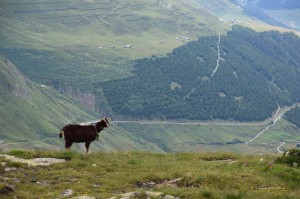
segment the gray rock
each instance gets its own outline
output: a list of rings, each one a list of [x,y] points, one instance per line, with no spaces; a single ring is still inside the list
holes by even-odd
[[[2,167],[3,166],[6,166],[8,164],[5,162],[1,162]]]
[[[125,199],[125,198],[129,198],[134,196],[137,194],[134,192],[129,192],[127,193],[121,194],[121,197]]]
[[[85,196],[80,196],[71,198],[72,199],[97,199],[95,197]]]
[[[64,163],[67,161],[63,159],[51,158],[44,158],[26,159],[18,158],[14,156],[3,154],[5,155],[0,154],[0,157],[4,157],[9,160],[13,162],[24,163],[28,164],[30,166],[48,166],[52,164]]]
[[[14,167],[6,167],[4,170],[5,172],[16,171],[18,169]]]
[[[70,189],[65,190],[63,193],[62,191],[62,196],[66,197],[70,196],[74,194],[74,191]]]
[[[147,196],[152,197],[159,197],[163,195],[163,194],[164,193],[160,192],[146,191]]]
[[[167,195],[163,198],[166,199],[175,199],[175,197],[170,195]]]

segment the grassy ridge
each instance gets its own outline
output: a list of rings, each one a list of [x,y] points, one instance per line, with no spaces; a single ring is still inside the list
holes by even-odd
[[[62,192],[68,189],[74,190],[74,196],[79,196],[83,195],[92,196],[99,198],[120,197],[120,194],[133,191],[143,193],[148,190],[155,191],[159,191],[169,195],[177,196],[181,198],[249,198],[297,198],[300,194],[298,185],[300,173],[299,169],[273,163],[277,156],[255,156],[224,153],[185,153],[159,154],[140,152],[112,153],[96,153],[86,156],[77,153],[45,152],[38,151],[16,152],[12,154],[19,154],[28,158],[43,157],[53,157],[66,158],[70,159],[67,163],[45,167],[31,167],[18,163],[11,163],[0,157],[1,162],[8,162],[8,166],[18,168],[13,172],[4,172],[4,167],[0,165],[0,171],[7,182],[1,182],[0,187],[7,185],[12,185],[16,187],[14,192],[2,196],[6,198],[12,198],[15,196],[25,198],[39,197],[40,198],[53,198],[60,197]],[[181,179],[177,182],[170,185],[171,186],[157,185],[167,180],[179,179]]]
[[[48,87],[30,82],[28,79],[24,78],[12,63],[2,56],[0,58],[0,76],[2,77],[0,83],[0,113],[1,117],[0,124],[0,138],[4,143],[11,142],[15,142],[30,141],[48,138],[52,136],[57,136],[58,132],[62,126],[68,123],[95,119],[97,115],[81,108],[79,104],[75,102],[71,99],[58,93],[52,89]]]

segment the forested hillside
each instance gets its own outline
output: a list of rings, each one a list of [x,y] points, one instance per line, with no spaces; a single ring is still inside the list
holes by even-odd
[[[294,124],[298,127],[300,127],[300,108],[299,106],[295,108],[286,113],[285,118],[286,116],[286,119]]]
[[[261,120],[265,119],[275,111],[279,105],[289,105],[300,100],[300,93],[298,89],[300,85],[300,58],[297,54],[300,50],[300,38],[291,33],[280,33],[275,31],[258,33],[246,28],[237,26],[226,35],[216,36],[204,37],[176,49],[164,57],[154,57],[136,60],[134,75],[126,79],[107,82],[101,84],[108,101],[116,114],[129,117],[171,119],[181,119],[204,120],[217,119],[247,121]]]

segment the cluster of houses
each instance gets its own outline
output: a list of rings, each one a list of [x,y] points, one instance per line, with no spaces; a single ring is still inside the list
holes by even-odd
[[[184,41],[189,40],[189,37],[184,35],[185,36],[180,37],[176,37],[176,40],[179,41],[183,42]]]
[[[176,37],[176,40],[182,42],[190,40],[191,39],[187,36],[184,35],[180,37]],[[132,48],[132,45],[131,44],[127,44],[122,47],[124,48]],[[166,42],[163,40],[159,40],[161,41],[156,42],[162,44]],[[109,48],[117,48],[113,45],[110,45]],[[97,48],[102,49],[105,47],[100,46]]]
[[[133,47],[129,44],[127,44],[122,47],[124,48],[129,48]],[[109,48],[115,48],[115,46],[114,45],[110,45]],[[98,47],[99,49],[103,49],[103,47],[101,46]]]

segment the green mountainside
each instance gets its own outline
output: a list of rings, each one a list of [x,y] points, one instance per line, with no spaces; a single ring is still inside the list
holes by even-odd
[[[16,0],[14,1],[1,1],[1,31],[2,45],[9,47],[43,49],[50,49],[55,51],[72,50],[79,48],[83,50],[99,51],[103,54],[108,55],[112,54],[121,56],[132,57],[149,56],[156,54],[164,53],[183,44],[174,38],[186,35],[191,39],[195,39],[202,35],[208,35],[223,32],[227,29],[229,29],[229,25],[222,22],[212,13],[207,10],[200,4],[194,1],[176,1],[170,0],[166,1],[146,0],[137,1],[133,0],[104,1],[86,0],[65,1],[61,2],[45,0],[41,1],[29,1]],[[232,6],[231,11],[237,15],[241,13],[237,8]],[[122,47],[129,43],[133,48],[127,50]],[[228,3],[223,4],[224,9],[228,7]],[[163,45],[158,41],[164,41]],[[113,46],[116,48],[109,48]]]
[[[282,149],[284,150],[295,147],[299,138],[299,129],[283,119],[266,133],[262,135],[250,144],[245,144],[272,123],[268,122],[258,123],[242,123],[238,124],[232,123],[196,123],[188,124],[151,122],[145,123],[135,123],[111,122],[111,127],[105,130],[100,135],[100,140],[92,143],[91,148],[91,152],[100,151],[129,151],[136,150],[158,152],[223,151],[250,153],[277,153],[276,149],[283,140],[286,144]],[[1,55],[0,64],[0,91],[1,96],[0,101],[0,113],[1,117],[0,124],[0,150],[9,150],[19,148],[33,148],[64,149],[64,140],[58,138],[58,132],[65,125],[69,123],[78,123],[95,120],[96,116],[92,113],[86,111],[79,107],[79,105],[72,100],[60,94],[46,86],[33,83],[22,75],[10,61]],[[75,143],[71,150],[84,151],[83,145]]]
[[[286,113],[286,119],[294,124],[298,127],[300,127],[300,107],[298,106],[294,109],[293,109]]]
[[[33,1],[16,0],[12,1],[5,0],[0,2],[0,38],[0,52],[13,62],[21,72],[37,83],[51,86],[63,93],[77,99],[86,107],[101,114],[112,115],[112,110],[108,104],[102,88],[93,86],[106,81],[126,78],[132,76],[133,60],[138,58],[149,57],[154,54],[159,56],[164,55],[174,49],[202,36],[206,36],[223,34],[230,30],[232,22],[253,28],[260,31],[274,28],[263,22],[245,15],[240,7],[226,0],[217,1],[181,0],[177,1],[171,0],[160,1],[154,0],[148,1],[144,0],[140,1],[131,0],[119,1],[74,0],[60,2],[51,0]],[[91,95],[96,99],[92,103],[80,99],[80,95]],[[130,48],[125,47],[130,44]]]
[[[5,143],[13,141],[16,142],[40,140],[46,138],[57,137],[59,131],[65,124],[73,122],[92,120],[96,118],[96,114],[88,111],[81,108],[79,104],[68,98],[58,93],[54,90],[46,86],[33,83],[22,75],[10,61],[1,55],[0,58],[0,113],[1,117],[0,122],[0,140]]]
[[[32,1],[15,0],[11,1],[6,0],[0,2],[0,52],[13,62],[19,70],[33,81],[54,87],[61,92],[77,99],[79,95],[92,94],[96,99],[93,103],[80,102],[85,106],[102,114],[110,114],[111,110],[107,105],[102,89],[94,89],[94,84],[105,81],[123,78],[130,76],[132,68],[132,60],[156,54],[165,54],[173,49],[201,36],[224,33],[230,29],[230,24],[220,21],[212,10],[214,5],[209,5],[210,10],[195,1],[175,1],[171,0],[165,1],[147,0],[137,1],[133,0],[111,1],[81,0],[57,2],[52,0]],[[225,13],[232,13],[242,16],[241,12],[236,6],[226,3],[221,8],[227,9]],[[130,44],[130,48],[123,47]]]
[[[136,61],[132,77],[120,80],[105,82],[101,86],[114,112],[121,115],[133,118],[162,119],[181,119],[204,120],[216,119],[246,121],[263,120],[272,115],[278,106],[290,105],[300,101],[299,87],[300,83],[300,58],[296,53],[300,51],[300,38],[291,33],[268,32],[256,33],[255,31],[237,26],[225,35],[219,36],[203,37],[196,41],[191,42],[174,50],[165,57],[158,57],[154,56]]]
[[[0,149],[44,147],[63,149],[63,140],[55,137],[59,129],[67,123],[95,120],[95,114],[82,109],[82,105],[99,115],[113,116],[117,119],[121,118],[156,119],[197,119],[262,120],[269,116],[277,109],[278,105],[289,105],[298,100],[299,70],[295,65],[299,63],[297,54],[298,38],[293,34],[265,33],[258,34],[248,30],[227,33],[233,24],[238,24],[252,28],[257,31],[276,29],[284,32],[289,30],[273,26],[244,14],[242,8],[226,0],[215,1],[207,0],[123,0],[112,1],[80,0],[65,1],[47,0],[2,0],[0,4],[0,51],[6,58],[1,59],[0,84],[0,113],[1,117],[0,142]],[[212,150],[218,149],[228,151],[275,152],[279,142],[286,141],[285,149],[294,146],[300,130],[284,119],[264,136],[249,145],[244,144],[270,124],[266,123],[255,125],[242,124],[221,126],[212,124],[198,125],[123,123],[114,123],[100,135],[100,141],[92,143],[92,150],[113,151],[141,150],[162,152]],[[261,38],[264,42],[258,47],[245,39],[246,34],[259,43]],[[274,49],[278,47],[282,48],[280,53],[268,54],[261,49]],[[58,93],[53,88],[79,101],[81,105]],[[21,76],[8,60],[12,61],[17,69],[34,83]],[[218,62],[219,67],[214,77],[210,77]],[[218,35],[220,35],[220,56],[218,60]],[[75,145],[72,149],[81,151],[81,145]],[[260,58],[258,60],[250,56],[249,52]],[[231,65],[226,64],[229,58],[233,61]],[[201,101],[197,100],[202,96],[206,96]],[[242,89],[250,89],[248,93]],[[263,85],[257,90],[257,85]],[[273,57],[268,60],[265,56]],[[246,64],[241,65],[246,59]]]

